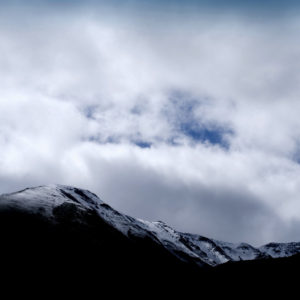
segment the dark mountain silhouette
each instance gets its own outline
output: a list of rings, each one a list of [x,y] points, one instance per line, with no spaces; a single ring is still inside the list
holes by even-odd
[[[70,187],[56,185],[32,188],[0,197],[1,267],[1,279],[2,287],[9,287],[13,290],[20,286],[29,288],[33,284],[35,289],[39,288],[45,291],[63,290],[73,295],[80,292],[87,294],[109,288],[111,295],[121,292],[133,293],[142,290],[144,296],[153,293],[165,293],[170,294],[198,292],[202,295],[207,292],[211,295],[218,295],[230,291],[236,291],[237,287],[243,287],[251,292],[253,286],[273,290],[287,284],[292,285],[296,277],[292,275],[297,271],[300,264],[299,243],[280,244],[276,243],[257,248],[247,244],[234,244],[218,241],[200,236],[178,232],[162,222],[149,222],[138,220],[117,212],[91,192]]]

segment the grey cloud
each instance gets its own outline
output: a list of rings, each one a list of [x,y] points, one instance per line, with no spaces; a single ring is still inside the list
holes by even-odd
[[[89,162],[91,172],[96,177],[89,179],[89,184],[108,202],[122,211],[136,217],[151,220],[163,220],[179,230],[201,234],[215,238],[236,242],[247,241],[259,245],[277,238],[276,234],[284,230],[284,223],[272,208],[245,188],[242,183],[237,182],[237,187],[233,189],[221,184],[215,186],[203,184],[200,180],[185,182],[184,170],[179,174],[174,175],[171,170],[164,174],[160,168],[144,167],[133,157],[127,160],[119,159],[99,162],[93,159]],[[281,234],[282,239],[285,234]]]

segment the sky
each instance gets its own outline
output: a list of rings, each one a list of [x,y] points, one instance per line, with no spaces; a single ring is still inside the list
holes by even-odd
[[[231,242],[247,242],[259,245],[273,241],[300,241],[300,75],[299,6],[296,1],[198,1],[194,0],[180,1],[44,1],[32,0],[28,1],[0,1],[0,193],[8,193],[27,187],[54,183],[70,185],[88,189],[98,194],[100,198],[118,210],[135,217],[152,221],[161,220],[177,229]]]

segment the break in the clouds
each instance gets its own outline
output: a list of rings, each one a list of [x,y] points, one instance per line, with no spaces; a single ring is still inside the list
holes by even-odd
[[[86,5],[73,4],[57,5],[45,1],[39,5],[24,6],[18,0],[19,5],[9,6],[2,4],[0,27],[0,192],[8,192],[25,187],[51,183],[67,184],[90,189],[116,208],[133,216],[150,220],[163,220],[178,229],[229,241],[245,241],[260,244],[271,241],[300,240],[300,46],[299,37],[300,23],[294,10],[279,17],[266,14],[267,6],[262,7],[260,18],[239,10],[212,10],[203,4],[202,10],[190,10],[177,2],[177,9],[159,8],[157,3],[147,10],[142,4],[136,8],[134,0],[129,6],[106,5],[88,1]],[[230,7],[235,7],[234,1],[230,1]]]

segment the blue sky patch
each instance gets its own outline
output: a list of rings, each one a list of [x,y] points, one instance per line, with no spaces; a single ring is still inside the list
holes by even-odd
[[[177,136],[183,135],[187,137],[192,141],[196,143],[209,143],[213,145],[218,145],[223,148],[229,149],[229,143],[227,139],[228,135],[233,135],[233,130],[221,124],[210,122],[209,123],[197,115],[196,112],[202,106],[208,105],[210,99],[205,97],[199,100],[185,93],[178,91],[171,93],[169,105],[163,110],[163,113],[173,128]]]
[[[144,141],[138,141],[134,142],[135,145],[141,148],[151,148],[152,144],[152,143]]]
[[[228,129],[223,128],[219,127],[211,128],[207,128],[200,125],[187,122],[188,123],[182,123],[180,128],[182,133],[184,134],[193,140],[193,141],[198,142],[206,143],[207,142],[214,145],[218,145],[222,147],[223,148],[229,148],[229,144],[225,137],[225,135],[232,134],[234,133]]]

